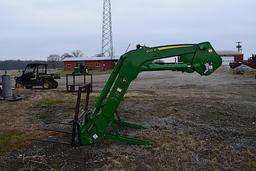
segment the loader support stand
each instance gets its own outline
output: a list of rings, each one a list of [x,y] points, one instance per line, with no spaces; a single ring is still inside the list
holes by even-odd
[[[86,84],[85,86],[81,87],[79,87],[78,92],[76,105],[74,118],[72,124],[72,144],[73,146],[78,145],[82,144],[81,143],[80,127],[80,123],[84,123],[87,121],[87,117],[86,115],[88,111],[89,100],[89,96],[91,91],[91,84]],[[86,92],[85,105],[83,110],[80,110],[81,106],[81,97],[83,92]]]
[[[66,88],[67,92],[76,92],[80,89],[78,88],[84,85],[89,84],[90,84],[90,90],[92,93],[92,87],[93,81],[92,74],[84,73],[81,74],[75,73],[71,74],[66,74]],[[82,83],[77,81],[79,77],[83,77],[83,79]],[[85,89],[82,90],[85,91]],[[88,78],[89,76],[89,80]]]
[[[141,129],[139,130],[147,129],[147,128],[141,125],[136,124],[127,122],[120,120],[114,120],[112,124],[115,125],[119,126],[120,127],[125,127],[135,129]]]

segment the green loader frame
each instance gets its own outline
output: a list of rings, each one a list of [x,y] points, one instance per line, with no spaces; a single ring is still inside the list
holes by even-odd
[[[154,142],[150,140],[144,140],[127,136],[121,135],[119,130],[123,127],[126,127],[136,129],[145,129],[145,127],[137,124],[127,122],[121,119],[117,113],[117,108],[124,99],[124,96],[131,82],[136,79],[139,73],[149,71],[161,71],[165,70],[186,72],[189,73],[196,72],[203,76],[211,75],[222,63],[221,57],[217,54],[209,42],[204,42],[197,44],[184,44],[153,47],[137,46],[137,49],[128,52],[121,56],[103,89],[97,101],[93,111],[83,111],[82,113],[78,110],[73,121],[72,142],[73,145],[79,145],[92,144],[104,139],[113,140],[129,144],[144,145],[152,145]],[[179,60],[175,63],[164,63],[160,64],[156,62],[158,60],[171,57],[178,57]]]

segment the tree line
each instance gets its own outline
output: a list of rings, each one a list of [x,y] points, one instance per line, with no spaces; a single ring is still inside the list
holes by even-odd
[[[7,60],[3,61],[0,61],[0,70],[24,70],[27,64],[34,63],[41,63],[48,64],[48,68],[52,69],[59,68],[63,68],[64,65],[62,61],[58,61],[54,62],[54,64],[51,63],[53,62],[48,61],[38,60],[25,60],[27,61],[19,60]]]
[[[63,60],[67,58],[78,58],[83,56],[84,55],[82,51],[78,50],[75,50],[70,53],[65,53],[62,55],[61,56],[57,54],[52,54],[47,57],[47,61],[39,60],[10,60],[0,61],[0,70],[24,70],[27,64],[34,63],[41,63],[48,64],[48,68],[53,69],[59,68],[63,68],[64,67]]]

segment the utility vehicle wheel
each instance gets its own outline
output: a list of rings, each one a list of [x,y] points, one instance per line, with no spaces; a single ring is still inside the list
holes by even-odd
[[[34,87],[30,85],[26,85],[25,88],[28,89],[32,89]]]
[[[55,89],[58,87],[58,82],[54,80],[52,82],[52,88]]]
[[[25,86],[21,83],[23,82],[16,82],[15,84],[15,88],[23,88]]]
[[[42,85],[42,88],[45,89],[51,89],[52,88],[52,84],[49,80],[45,80]]]

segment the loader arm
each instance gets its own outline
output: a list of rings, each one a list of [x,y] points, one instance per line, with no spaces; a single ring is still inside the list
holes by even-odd
[[[222,61],[219,55],[217,55],[215,51],[208,41],[200,44],[187,44],[152,47],[142,47],[140,46],[135,50],[130,51],[121,56],[103,89],[96,103],[94,111],[87,113],[83,121],[74,121],[79,128],[77,133],[76,133],[79,140],[75,143],[84,144],[91,144],[96,142],[101,139],[111,139],[128,143],[129,144],[152,144],[152,141],[148,140],[142,140],[125,136],[121,136],[119,133],[119,128],[123,126],[138,129],[145,128],[142,126],[125,122],[116,117],[116,112],[118,107],[123,99],[126,92],[131,82],[138,77],[139,72],[152,71],[157,71],[166,70],[187,72],[189,73],[196,72],[202,75],[209,75],[212,73],[221,65]],[[173,57],[177,57],[178,55],[179,59],[176,63],[159,64],[154,61],[161,59]],[[109,130],[110,126],[112,130]]]

